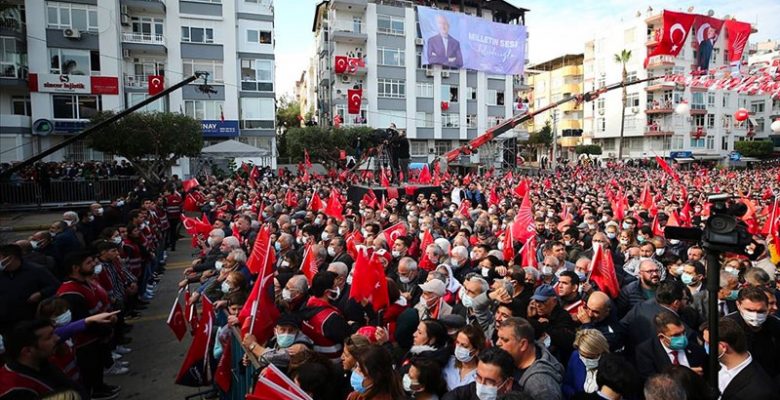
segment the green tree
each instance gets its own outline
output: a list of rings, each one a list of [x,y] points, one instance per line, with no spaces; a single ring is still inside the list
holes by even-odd
[[[735,150],[739,152],[746,157],[752,157],[761,158],[766,157],[772,154],[774,150],[774,143],[770,140],[757,140],[755,141],[739,141],[735,142]]]
[[[354,154],[358,136],[360,140],[362,151],[377,145],[377,141],[373,136],[373,129],[364,127],[336,128],[325,128],[317,126],[290,128],[284,135],[284,148],[280,148],[280,154],[285,154],[293,162],[304,161],[304,149],[308,150],[312,162],[320,162],[331,165],[338,162],[341,149],[350,154]]]
[[[96,150],[126,158],[152,186],[159,184],[169,173],[176,160],[182,157],[194,157],[200,154],[203,144],[201,122],[180,113],[153,113],[135,112],[96,131],[87,139],[89,146]],[[95,124],[113,116],[114,112],[101,112],[92,118],[91,123]]]
[[[618,144],[618,160],[622,160],[623,148],[623,143],[625,120],[625,110],[627,106],[627,92],[626,85],[628,78],[626,67],[626,65],[632,56],[631,50],[622,49],[621,52],[614,55],[614,62],[622,64],[622,104],[621,119],[620,134]]]
[[[590,145],[579,145],[575,147],[575,151],[578,155],[582,154],[597,155],[601,155],[602,153],[602,148],[598,145],[592,144]]]
[[[539,131],[530,133],[527,145],[534,147],[549,147],[552,143],[553,138],[551,125],[549,119],[545,124]]]
[[[282,96],[278,102],[276,114],[276,125],[278,130],[282,133],[289,129],[300,126],[300,122],[299,118],[301,114],[300,104],[287,96]]]

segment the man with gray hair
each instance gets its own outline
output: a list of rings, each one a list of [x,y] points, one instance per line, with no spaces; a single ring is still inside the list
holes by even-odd
[[[454,277],[459,281],[463,282],[466,276],[471,273],[476,272],[476,269],[472,268],[469,256],[469,251],[465,246],[457,245],[452,248],[450,256],[450,264]]]
[[[418,303],[423,290],[418,285],[426,281],[427,275],[426,271],[419,269],[417,263],[413,258],[408,257],[404,257],[399,260],[398,271],[398,276],[395,280],[401,293],[401,296],[405,298],[408,305],[414,305]]]
[[[349,298],[349,293],[351,286],[346,282],[349,275],[349,268],[344,262],[332,262],[327,266],[327,271],[335,273],[336,277],[334,281],[334,286],[338,292],[338,297],[331,302],[343,313],[345,319],[351,326],[353,322],[358,322],[363,323],[365,320],[365,315],[363,307],[358,302],[353,299]]]
[[[724,271],[720,271],[719,278],[719,289],[717,293],[718,301],[718,311],[720,318],[737,310],[736,301],[739,291],[739,284],[738,277],[730,273]],[[707,290],[701,290],[693,295],[692,304],[693,308],[701,315],[702,321],[708,321],[709,310],[708,299],[709,295]]]
[[[298,274],[300,275],[295,275],[289,279],[282,291],[280,308],[289,312],[296,312],[306,305],[308,297],[308,283],[305,276]]]

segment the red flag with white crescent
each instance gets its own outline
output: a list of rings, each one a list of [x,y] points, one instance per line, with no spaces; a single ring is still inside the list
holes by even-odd
[[[362,89],[348,89],[348,114],[359,114],[361,106],[362,100]]]
[[[161,75],[150,75],[147,77],[148,81],[148,95],[155,95],[161,92],[165,89],[164,84],[164,77]]]
[[[695,15],[686,13],[663,10],[663,27],[659,42],[652,51],[648,53],[644,63],[646,68],[651,57],[666,55],[676,57],[684,47],[689,33],[694,22]]]
[[[335,56],[335,65],[334,70],[336,74],[342,74],[346,72],[347,70],[347,57],[343,56]]]

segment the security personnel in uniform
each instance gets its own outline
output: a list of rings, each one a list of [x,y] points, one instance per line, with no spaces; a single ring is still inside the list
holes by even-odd
[[[338,299],[340,290],[335,284],[336,274],[329,271],[320,271],[313,278],[310,290],[311,296],[303,308],[299,312],[303,320],[302,330],[314,343],[313,349],[317,352],[332,360],[338,360],[342,352],[342,344],[349,333],[349,328],[343,316],[337,307],[330,303]]]

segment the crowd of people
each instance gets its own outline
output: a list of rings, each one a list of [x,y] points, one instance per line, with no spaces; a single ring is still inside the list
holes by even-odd
[[[244,311],[259,303],[248,299],[263,279],[249,264],[263,234],[270,234],[274,300],[251,316],[273,323],[270,340],[244,331],[240,338],[247,363],[257,362],[259,371],[273,364],[314,399],[650,399],[778,399],[780,383],[780,322],[777,305],[780,283],[773,240],[777,233],[778,169],[771,168],[742,171],[708,169],[668,172],[655,169],[612,165],[608,167],[562,167],[548,174],[528,178],[490,170],[478,175],[440,175],[441,190],[426,195],[414,184],[359,199],[345,198],[352,177],[338,173],[311,179],[308,174],[262,169],[253,178],[206,179],[181,194],[175,186],[135,204],[93,205],[88,212],[68,216],[29,240],[0,247],[0,329],[5,339],[5,367],[0,372],[0,383],[17,382],[15,393],[43,394],[70,388],[93,398],[106,398],[118,389],[102,382],[102,376],[120,370],[127,329],[123,322],[153,296],[167,247],[176,243],[176,201],[180,207],[190,195],[212,229],[191,241],[201,252],[184,271],[178,286],[191,293],[184,308],[207,303],[231,315],[214,328],[213,362],[218,362],[235,328],[245,328]],[[697,242],[664,237],[665,226],[704,226],[714,212],[706,197],[712,193],[734,194],[727,204],[744,203],[748,211],[740,222],[753,234],[746,248],[714,258]],[[368,263],[381,266],[381,281],[368,297],[357,292],[366,274],[354,272]],[[607,257],[617,286],[615,293],[592,279],[596,263]],[[74,351],[80,379],[61,378],[70,370],[53,362],[65,345]],[[525,208],[531,207],[530,238],[524,241],[507,238]],[[708,309],[707,275],[710,268],[718,269],[718,310]],[[708,383],[707,354],[717,352],[720,365],[717,389]],[[719,312],[719,342],[709,343],[709,313]],[[122,217],[108,224],[98,222],[116,209]],[[214,396],[230,396],[215,385]],[[26,274],[31,284],[17,284]]]
[[[12,174],[9,178],[10,181],[15,182],[29,181],[44,184],[52,180],[90,180],[114,178],[125,178],[134,176],[137,173],[130,163],[125,160],[119,161],[113,160],[102,162],[40,162]],[[14,166],[8,163],[2,163],[0,166],[0,174]]]
[[[129,195],[118,198],[108,205],[92,204],[87,209],[66,212],[46,230],[37,232],[26,239],[0,245],[0,365],[0,399],[38,399],[56,393],[70,399],[114,399],[120,397],[121,387],[107,383],[106,377],[128,374],[131,367],[122,357],[130,352],[132,325],[127,322],[137,319],[153,299],[164,268],[168,250],[175,250],[176,231],[181,215],[182,198],[172,183],[161,196],[149,196],[142,185]]]

